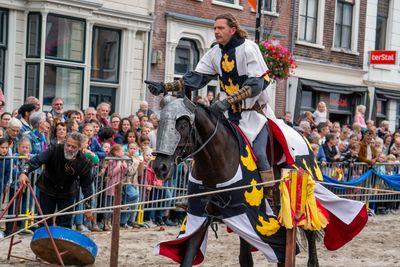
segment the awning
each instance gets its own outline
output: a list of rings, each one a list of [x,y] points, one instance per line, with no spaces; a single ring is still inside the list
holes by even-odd
[[[400,100],[400,90],[396,90],[380,89],[376,88],[375,91],[375,93],[378,97],[387,99]]]
[[[313,80],[304,79],[300,79],[300,85],[303,90],[308,90],[325,92],[329,93],[348,94],[361,93],[359,94],[365,93],[368,91],[367,87],[361,86],[356,86],[340,84],[326,82],[322,82]]]

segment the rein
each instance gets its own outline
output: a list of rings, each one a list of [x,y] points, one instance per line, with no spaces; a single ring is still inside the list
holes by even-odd
[[[219,116],[214,130],[210,137],[196,150],[181,160],[184,161],[189,158],[192,157],[197,154],[202,150],[203,150],[206,145],[210,142],[217,132],[219,124],[220,124],[220,119]]]

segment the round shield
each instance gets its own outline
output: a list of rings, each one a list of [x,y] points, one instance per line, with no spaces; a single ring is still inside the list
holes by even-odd
[[[55,242],[60,253],[66,252],[61,256],[65,265],[73,265],[84,266],[94,263],[97,252],[97,245],[88,237],[70,229],[61,227],[51,226],[49,228]],[[41,259],[54,264],[59,264],[57,256],[45,227],[43,227],[36,230],[34,234],[30,245],[33,252]]]

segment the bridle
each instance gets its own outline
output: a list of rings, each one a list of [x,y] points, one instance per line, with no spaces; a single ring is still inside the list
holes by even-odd
[[[213,132],[201,146],[193,152],[183,158],[181,156],[177,156],[174,161],[174,164],[177,165],[182,162],[183,162],[189,158],[193,157],[206,147],[207,145],[213,138],[217,132],[220,122],[220,117],[218,117],[217,122],[216,124]],[[187,148],[192,146],[192,142],[188,142],[189,139],[193,134],[196,129],[195,121],[194,123],[193,121],[193,125],[184,143],[177,146],[179,147],[183,146],[182,153],[183,155],[186,151],[186,147]],[[195,137],[195,144],[197,143],[197,139]]]

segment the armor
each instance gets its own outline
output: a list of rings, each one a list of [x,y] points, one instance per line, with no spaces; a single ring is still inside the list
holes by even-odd
[[[193,124],[195,115],[194,114],[195,106],[189,99],[185,98],[181,99],[177,99],[172,96],[166,96],[161,104],[162,108],[162,112],[160,115],[160,121],[159,128],[157,132],[157,136],[156,153],[168,155],[170,156],[173,155],[180,141],[181,137],[180,133],[176,129],[176,122],[179,118],[183,117],[187,117],[192,125]]]

